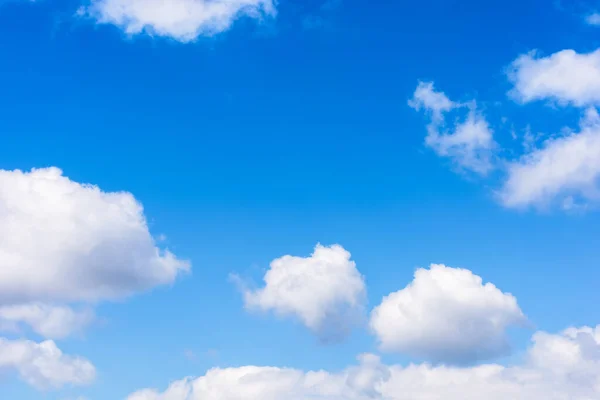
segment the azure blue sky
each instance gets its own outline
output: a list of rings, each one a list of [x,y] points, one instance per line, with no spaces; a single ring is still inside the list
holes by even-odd
[[[349,0],[0,0],[0,398],[63,400],[393,400],[448,399],[587,400],[600,397],[599,259],[600,135],[600,2],[568,1],[471,1],[437,0],[372,2]]]

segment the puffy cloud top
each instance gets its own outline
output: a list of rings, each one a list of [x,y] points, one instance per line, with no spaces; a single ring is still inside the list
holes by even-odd
[[[484,360],[505,354],[510,348],[504,332],[509,326],[524,323],[526,319],[512,295],[504,293],[491,283],[483,283],[480,277],[465,269],[458,269],[434,264],[428,269],[418,269],[415,273],[413,282],[403,289],[387,296],[372,312],[370,324],[372,330],[379,340],[382,350],[400,352],[436,362],[464,364]]]
[[[272,261],[269,269],[264,277],[265,286],[257,291],[245,291],[245,303],[248,308],[274,312],[282,316],[294,316],[301,320],[306,326],[325,340],[337,339],[344,335],[362,316],[366,294],[365,283],[354,262],[350,260],[351,254],[339,245],[328,247],[317,245],[312,255],[306,258],[287,255]]]

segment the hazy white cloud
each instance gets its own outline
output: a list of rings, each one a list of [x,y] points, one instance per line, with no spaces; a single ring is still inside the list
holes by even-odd
[[[600,198],[600,191],[597,186],[600,178],[600,118],[595,109],[588,109],[582,121],[580,131],[548,139],[543,144],[541,148],[535,149],[524,155],[518,160],[508,164],[508,178],[498,193],[501,202],[508,207],[522,208],[530,206],[541,207],[548,207],[555,204],[560,204],[566,208],[572,208],[576,202],[586,204],[599,202]]]
[[[20,331],[23,324],[28,325],[33,331],[46,338],[57,339],[62,339],[74,333],[80,332],[93,321],[95,317],[93,310],[87,308],[80,310],[75,310],[66,306],[55,306],[39,303],[26,304],[6,306],[0,306],[0,331]]]
[[[3,239],[0,243],[0,306],[40,302],[95,301],[120,298],[160,285],[173,283],[179,274],[189,269],[189,263],[178,259],[170,251],[157,248],[148,228],[142,207],[129,192],[103,192],[98,187],[71,181],[56,167],[27,172],[0,170],[0,235]]]
[[[538,57],[536,53],[531,53],[520,56],[512,63],[509,73],[509,78],[514,86],[510,93],[513,98],[522,103],[545,99],[551,100],[564,105],[569,104],[580,107],[600,104],[600,49],[590,53],[578,53],[573,50],[563,50],[546,57]]]
[[[175,382],[164,392],[152,389],[146,389],[130,395],[127,400],[348,400],[479,400],[483,398],[491,400],[592,400],[600,397],[600,328],[583,328],[568,330],[556,335],[537,333],[523,363],[510,367],[492,364],[466,368],[412,364],[404,367],[398,365],[386,366],[376,356],[367,354],[360,356],[358,365],[350,367],[340,372],[314,371],[307,372],[285,368],[252,366],[223,369],[217,368],[196,379],[190,378]]]
[[[83,385],[91,383],[95,377],[95,368],[90,362],[82,358],[69,356],[62,353],[53,341],[38,343],[26,340],[9,340],[0,338],[0,370],[16,371],[22,380],[42,390],[59,388],[65,385]]]
[[[169,37],[182,42],[192,41],[201,36],[211,36],[228,30],[237,18],[244,17],[259,19],[277,14],[273,0],[115,0],[91,0],[89,5],[80,9],[79,14],[94,18],[99,23],[116,25],[122,29],[128,34],[146,33],[152,35]]]
[[[585,22],[590,25],[597,26],[599,26],[600,24],[600,13],[594,12],[595,13],[588,14],[585,18]]]
[[[474,102],[464,104],[452,102],[444,93],[435,90],[433,83],[420,82],[411,100],[409,101],[409,105],[418,111],[424,111],[429,114],[431,121],[427,127],[426,145],[434,150],[438,155],[450,158],[459,168],[472,171],[481,175],[486,175],[493,167],[492,160],[496,144],[493,138],[493,133],[485,117],[478,112]],[[464,120],[457,122],[448,128],[446,121],[446,113],[453,110],[463,110],[467,110]]]
[[[430,361],[462,364],[489,359],[506,354],[510,349],[506,336],[506,329],[513,325],[523,324],[526,320],[515,299],[512,295],[504,293],[491,283],[483,283],[480,277],[465,269],[458,269],[434,264],[428,269],[419,269],[415,272],[414,279],[407,287],[384,298],[381,303],[372,311],[370,325],[380,344],[381,349],[385,351],[399,352]]]
[[[351,254],[339,245],[328,247],[317,245],[312,255],[306,258],[287,255],[272,261],[264,277],[265,287],[254,291],[246,290],[244,296],[246,307],[252,310],[272,311],[281,316],[292,316],[297,318],[323,340],[336,340],[347,334],[349,329],[362,318],[366,293],[364,280],[351,259]]]

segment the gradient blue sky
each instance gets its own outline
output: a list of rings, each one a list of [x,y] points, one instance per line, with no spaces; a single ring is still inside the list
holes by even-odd
[[[595,326],[599,321],[595,306],[600,302],[598,259],[599,217],[593,206],[585,212],[567,212],[557,207],[513,209],[500,203],[493,193],[503,185],[503,171],[495,171],[485,178],[456,170],[451,161],[424,145],[426,118],[407,105],[419,81],[435,81],[435,87],[457,102],[476,99],[506,157],[521,151],[520,140],[527,125],[540,132],[557,133],[564,126],[577,127],[582,110],[539,102],[521,105],[506,94],[513,87],[505,71],[518,56],[537,49],[543,57],[567,48],[586,54],[600,46],[599,29],[582,21],[599,3],[561,4],[548,1],[461,1],[433,0],[372,3],[344,0],[323,8],[323,1],[279,1],[276,16],[238,19],[224,32],[185,43],[161,35],[126,34],[118,27],[74,15],[80,0],[12,1],[3,1],[0,10],[0,170],[60,167],[72,181],[96,184],[105,192],[128,191],[143,205],[152,235],[167,235],[164,244],[180,258],[192,261],[192,272],[167,285],[115,302],[100,302],[95,309],[100,320],[75,337],[56,341],[64,353],[82,355],[97,367],[94,384],[41,392],[25,383],[10,369],[0,376],[0,397],[10,399],[120,399],[146,386],[165,389],[172,380],[201,375],[212,366],[273,365],[309,370],[343,370],[362,352],[379,353],[376,341],[367,329],[357,329],[341,343],[323,344],[295,319],[245,311],[243,296],[229,276],[234,273],[259,285],[270,261],[286,254],[308,257],[317,243],[344,245],[365,277],[369,309],[410,282],[416,268],[438,263],[468,269],[515,297],[533,326],[509,330],[514,354],[496,361],[509,363],[521,357],[534,330],[557,332],[570,326]],[[383,362],[403,364],[413,360],[406,355],[382,353]],[[34,333],[12,333],[5,337],[43,340]]]

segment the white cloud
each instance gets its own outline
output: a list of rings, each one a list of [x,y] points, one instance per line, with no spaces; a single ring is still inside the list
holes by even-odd
[[[506,329],[513,325],[523,324],[526,320],[514,297],[501,291],[491,283],[483,284],[482,279],[468,270],[451,268],[443,265],[433,265],[428,269],[419,269],[415,272],[414,279],[407,287],[384,298],[380,305],[372,311],[370,325],[372,330],[379,340],[381,349],[385,351],[400,352],[431,361],[462,364],[488,359],[505,354],[510,349],[506,336]]]
[[[332,374],[325,371],[314,371],[308,372],[287,368],[247,366],[238,368],[212,369],[198,379],[186,379],[172,383],[166,391],[162,393],[151,389],[142,390],[129,396],[126,400],[285,400],[307,400],[311,399],[334,400],[344,400],[378,398],[377,383],[389,378],[389,368],[382,365],[376,356],[366,354],[359,357],[360,366],[350,368],[339,374]]]
[[[595,12],[595,13],[588,14],[585,18],[586,23],[590,25],[596,26],[600,26],[600,13]]]
[[[516,59],[512,64],[509,73],[509,78],[514,85],[510,93],[516,100],[524,103],[544,99],[552,100],[560,104],[570,104],[580,107],[600,104],[600,49],[590,53],[581,54],[569,49],[557,52],[547,57],[539,57],[534,53],[523,55]]]
[[[546,140],[541,148],[533,150],[517,161],[508,164],[508,178],[498,193],[501,202],[508,207],[521,208],[529,206],[548,207],[555,203],[561,204],[566,208],[572,208],[576,199],[587,204],[598,202],[600,195],[598,184],[600,177],[600,119],[595,109],[589,109],[582,122],[580,132],[572,132],[566,135]]]
[[[432,113],[434,120],[439,120],[443,118],[443,114],[459,106],[460,105],[452,101],[442,92],[436,91],[433,82],[419,82],[412,99],[408,101],[410,106],[418,111],[424,110]]]
[[[0,331],[20,331],[20,324],[25,324],[31,327],[33,331],[46,338],[57,339],[62,339],[74,333],[80,332],[93,321],[95,317],[93,310],[88,308],[76,311],[69,307],[63,306],[55,306],[39,303],[26,304],[6,306],[0,306]]]
[[[65,355],[51,340],[40,343],[24,340],[11,341],[0,337],[0,370],[15,370],[21,378],[29,384],[43,390],[62,387],[69,384],[74,385],[85,385],[91,383],[95,377],[95,368],[90,362],[82,358]]]
[[[129,192],[104,192],[95,186],[77,183],[63,176],[58,168],[47,168],[28,172],[0,170],[0,235],[3,239],[0,243],[0,305],[21,304],[40,302],[96,301],[121,298],[160,285],[172,283],[181,272],[189,270],[189,263],[178,259],[168,251],[157,248],[147,226],[142,207]]]
[[[91,17],[104,24],[112,24],[121,28],[128,34],[149,33],[147,34],[169,37],[182,42],[192,41],[201,36],[211,36],[228,30],[237,18],[244,16],[256,19],[260,19],[266,16],[274,16],[276,12],[273,0],[116,0],[91,0],[90,5],[80,9],[79,14]]]
[[[90,306],[78,306],[78,311],[68,307],[69,303],[95,303],[99,301],[119,299],[161,285],[173,283],[179,274],[189,270],[189,263],[178,259],[170,251],[158,248],[149,232],[142,207],[129,192],[103,192],[98,187],[71,181],[57,168],[46,168],[29,172],[0,170],[0,286],[0,330],[20,331],[23,325],[28,325],[35,332],[47,338],[59,339],[80,331],[95,318]]]
[[[534,337],[534,342],[522,364],[509,367],[493,364],[464,368],[440,366],[436,367],[425,364],[405,366],[386,366],[374,355],[362,355],[359,359],[359,365],[350,367],[340,372],[315,371],[305,372],[293,369],[251,366],[225,369],[213,369],[197,379],[190,378],[175,382],[163,393],[149,388],[130,395],[127,400],[342,400],[480,400],[484,398],[490,400],[590,400],[600,398],[600,328],[569,329],[557,336],[539,332]]]
[[[363,314],[366,292],[364,280],[352,260],[349,252],[339,245],[328,247],[317,245],[312,256],[305,258],[287,255],[272,261],[264,277],[265,287],[255,291],[245,291],[244,295],[246,308],[274,312],[279,315],[297,317],[323,340],[336,340],[347,334],[349,329],[360,320]]]
[[[409,105],[418,111],[423,110],[429,113],[431,120],[427,127],[426,145],[434,150],[438,155],[450,158],[459,168],[469,170],[481,175],[485,175],[493,168],[492,159],[496,144],[493,138],[493,133],[487,121],[476,109],[475,103],[462,104],[453,102],[442,92],[436,91],[432,83],[420,82]],[[467,114],[464,120],[456,123],[449,131],[446,127],[446,113],[452,110],[459,110],[468,109]]]

